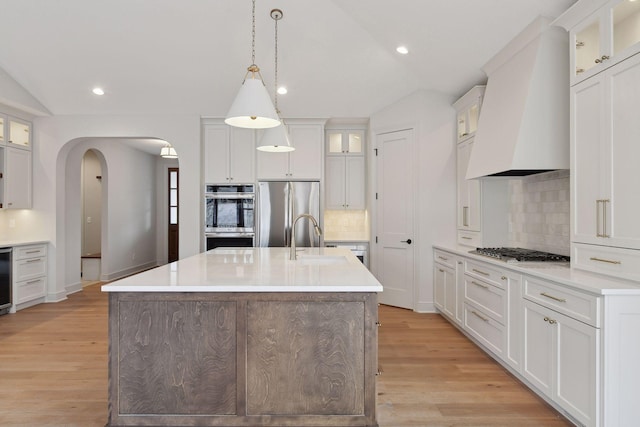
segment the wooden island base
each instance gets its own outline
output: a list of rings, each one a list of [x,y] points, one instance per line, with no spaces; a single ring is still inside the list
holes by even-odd
[[[377,426],[375,414],[375,375],[377,371],[377,293],[315,293],[121,292],[111,292],[109,302],[109,426]]]

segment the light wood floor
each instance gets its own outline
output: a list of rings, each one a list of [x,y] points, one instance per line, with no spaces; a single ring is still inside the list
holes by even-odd
[[[379,363],[384,372],[378,381],[378,420],[381,427],[424,426],[570,426],[564,419],[499,366],[437,314],[418,314],[407,310],[380,306]],[[100,290],[99,285],[93,285],[59,303],[38,305],[12,315],[0,316],[0,426],[104,426],[107,419],[107,298]]]

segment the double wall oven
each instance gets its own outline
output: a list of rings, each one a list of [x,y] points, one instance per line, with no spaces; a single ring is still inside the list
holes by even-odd
[[[205,189],[205,230],[206,250],[222,247],[253,247],[255,243],[255,189],[253,184],[239,185],[219,184],[206,184]]]

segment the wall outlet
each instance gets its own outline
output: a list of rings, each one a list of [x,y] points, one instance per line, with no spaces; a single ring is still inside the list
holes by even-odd
[[[88,224],[89,223],[92,223],[92,217],[88,216],[86,220]]]

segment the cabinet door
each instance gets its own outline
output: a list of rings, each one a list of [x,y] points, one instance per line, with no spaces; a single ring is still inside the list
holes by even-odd
[[[456,285],[455,274],[454,270],[448,267],[443,268],[444,272],[444,311],[450,319],[456,319],[457,292]]]
[[[25,149],[31,149],[31,123],[15,118],[9,117],[8,120],[8,131],[9,133],[7,142]]]
[[[346,189],[345,199],[346,209],[361,210],[365,210],[365,159],[363,156],[346,157],[346,181],[345,185]]]
[[[228,159],[229,157],[229,126],[225,124],[219,125],[204,125],[204,150],[205,154],[204,171],[205,183],[225,183],[229,181]]]
[[[523,368],[522,375],[547,396],[553,397],[554,373],[554,364],[556,348],[555,345],[555,329],[550,327],[547,314],[549,310],[529,301],[524,301],[524,353]]]
[[[573,155],[572,174],[573,186],[572,193],[574,208],[572,212],[573,235],[572,240],[576,242],[589,243],[598,243],[598,234],[602,234],[601,225],[602,203],[598,201],[604,199],[602,182],[606,177],[606,160],[608,156],[602,142],[606,137],[606,132],[604,124],[605,111],[604,100],[604,80],[599,76],[595,76],[571,88],[573,125],[572,134]]]
[[[326,160],[326,168],[325,181],[326,185],[325,190],[325,200],[327,209],[345,209],[345,192],[346,158],[343,156],[328,156]]]
[[[640,249],[640,190],[637,185],[640,181],[640,172],[638,168],[640,157],[640,119],[638,115],[640,108],[640,55],[636,55],[614,66],[607,70],[608,80],[607,85],[610,89],[611,110],[607,117],[611,117],[611,128],[609,133],[611,137],[610,202],[606,204],[606,218],[605,231],[608,236],[606,245],[636,249]]]
[[[15,148],[7,147],[5,153],[5,172],[4,176],[5,186],[5,207],[11,209],[30,209],[32,206],[32,156],[30,151]]]
[[[434,304],[439,310],[444,311],[445,297],[446,275],[445,267],[439,264],[434,264]]]
[[[458,210],[457,219],[458,229],[472,231],[481,231],[481,214],[480,209],[481,205],[480,184],[480,180],[466,180],[466,173],[473,146],[473,139],[458,145],[457,156],[457,178]]]
[[[257,166],[256,174],[258,180],[281,179],[290,179],[289,168],[290,153],[285,153],[273,152],[257,151],[256,156],[256,162]]]
[[[230,130],[229,155],[229,177],[231,182],[238,183],[253,183],[255,179],[255,158],[256,154],[255,141],[255,130],[242,128],[232,127]]]
[[[291,178],[298,179],[313,179],[320,180],[322,176],[323,156],[323,127],[320,125],[314,125],[294,124],[289,126],[290,137],[292,144],[296,150],[290,153],[289,173]]]
[[[549,317],[550,326],[556,329],[557,339],[557,359],[555,391],[555,400],[569,413],[587,426],[596,426],[596,379],[598,375],[599,335],[599,330],[583,323],[566,316],[550,312]]]
[[[6,143],[5,136],[5,128],[6,120],[7,120],[6,116],[0,114],[0,144],[4,145]]]

